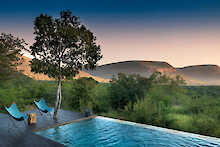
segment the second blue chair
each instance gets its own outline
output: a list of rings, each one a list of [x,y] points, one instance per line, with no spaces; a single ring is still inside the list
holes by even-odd
[[[50,113],[52,110],[52,108],[48,107],[44,99],[42,97],[39,102],[35,101],[34,102],[34,103],[40,112],[47,113],[49,113],[51,117],[51,114]]]

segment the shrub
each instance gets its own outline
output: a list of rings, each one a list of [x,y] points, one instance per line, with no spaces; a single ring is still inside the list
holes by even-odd
[[[91,101],[89,103],[90,106],[95,113],[108,112],[111,108],[109,96],[108,90],[109,86],[109,84],[99,83],[101,84],[96,85],[91,91],[89,95],[89,96],[91,99]]]

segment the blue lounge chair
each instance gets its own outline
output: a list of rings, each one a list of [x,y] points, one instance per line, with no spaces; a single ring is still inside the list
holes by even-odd
[[[11,106],[7,108],[6,106],[5,108],[8,113],[10,117],[10,118],[14,118],[12,119],[10,119],[13,124],[14,128],[13,126],[14,129],[15,127],[18,128],[18,124],[17,126],[13,120],[19,121],[23,121],[25,126],[27,126],[25,122],[25,121],[28,117],[28,115],[26,114],[21,113],[18,109],[16,105],[17,104],[12,104]],[[8,124],[8,132],[10,131],[9,122]]]
[[[9,108],[5,107],[6,110],[11,117],[18,121],[22,121],[27,119],[28,117],[28,115],[26,114],[21,113],[18,109],[16,105],[17,104],[12,104]]]
[[[40,112],[47,113],[49,112],[49,115],[52,110],[52,108],[48,107],[44,99],[42,97],[39,102],[35,101],[34,102],[34,103]],[[41,113],[41,115],[42,115],[42,114]]]

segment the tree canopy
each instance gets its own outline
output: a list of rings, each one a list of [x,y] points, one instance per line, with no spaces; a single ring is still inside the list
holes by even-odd
[[[31,53],[34,57],[31,63],[31,68],[33,72],[39,73],[43,73],[55,78],[60,76],[64,77],[68,77],[75,76],[82,67],[93,69],[96,65],[97,61],[98,61],[102,58],[100,47],[99,45],[96,45],[96,38],[92,32],[83,25],[80,22],[78,17],[72,15],[71,11],[62,11],[60,14],[60,18],[54,18],[50,16],[42,14],[38,17],[37,16],[34,23],[35,37],[35,41],[31,48]]]
[[[13,35],[4,33],[1,33],[0,36],[0,80],[3,80],[9,77],[9,75],[15,71],[16,67],[19,63],[21,63],[22,56],[21,52],[23,51],[21,50],[26,50],[25,47],[25,45],[27,45],[23,39],[19,39],[18,37],[14,37]]]

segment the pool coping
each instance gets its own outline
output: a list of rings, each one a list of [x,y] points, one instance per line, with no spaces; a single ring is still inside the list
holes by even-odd
[[[120,123],[123,124],[125,124],[137,126],[148,129],[155,130],[156,130],[169,133],[177,135],[177,134],[185,137],[189,137],[201,139],[209,141],[214,141],[220,143],[220,138],[219,138],[208,136],[192,133],[182,131],[171,129],[159,127],[145,124],[138,123],[124,120],[117,119],[101,116],[96,116],[96,118],[104,119],[107,120]]]
[[[34,129],[31,131],[36,132],[41,131],[49,129],[54,128],[68,124],[75,122],[84,121],[82,120],[87,120],[97,117],[97,115],[92,115],[92,116],[80,118],[80,119],[73,120],[62,123],[59,123],[55,125],[51,126],[44,127],[44,128]]]

